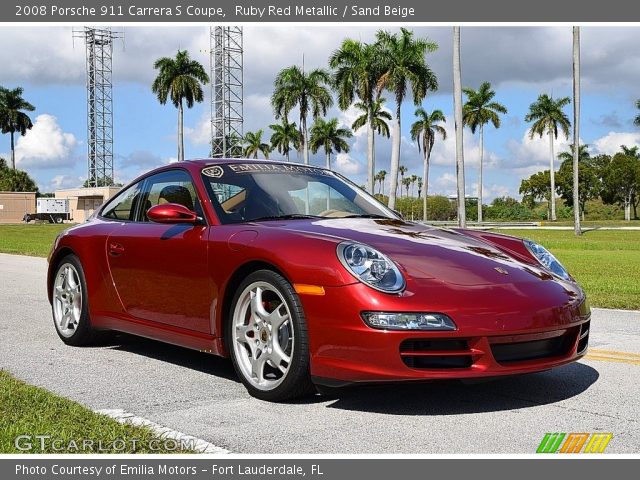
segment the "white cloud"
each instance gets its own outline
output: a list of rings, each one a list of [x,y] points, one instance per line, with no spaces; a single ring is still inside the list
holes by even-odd
[[[365,166],[351,157],[346,153],[338,153],[333,163],[334,169],[341,173],[349,176],[362,174],[365,170]]]
[[[512,139],[507,142],[506,147],[509,152],[509,156],[498,163],[501,168],[510,169],[517,173],[528,172],[534,169],[532,173],[549,168],[550,153],[549,140],[548,135],[530,137],[529,130],[524,132],[520,141]],[[569,150],[569,140],[561,134],[554,141],[554,150],[556,157],[558,153]]]
[[[571,43],[571,28],[565,27],[462,27],[462,54],[465,84],[475,86],[486,80],[496,87],[515,85],[535,86],[539,90],[570,87],[571,69],[570,59]],[[278,70],[292,64],[301,64],[304,56],[305,68],[326,67],[328,58],[345,37],[371,42],[375,38],[376,27],[351,28],[326,26],[251,25],[244,27],[245,92],[266,95],[271,93],[273,79]],[[14,49],[6,48],[0,51],[0,63],[3,67],[4,83],[25,82],[36,84],[58,83],[82,85],[85,80],[85,51],[82,39],[72,40],[72,27],[5,27],[0,30],[0,42],[5,45],[20,45],[21,57],[16,62]],[[208,69],[210,41],[209,28],[204,26],[178,27],[145,27],[124,27],[125,40],[114,43],[113,62],[114,80],[139,82],[148,87],[154,76],[153,61],[162,56],[172,56],[179,49],[185,49]],[[640,50],[632,47],[640,42],[640,30],[636,27],[585,27],[582,31],[583,89],[618,90],[621,85],[634,90],[640,71]],[[438,77],[441,92],[449,92],[451,88],[451,27],[413,27],[416,36],[429,38],[439,44],[439,49],[428,56],[428,62]]]
[[[16,165],[21,168],[56,168],[75,165],[77,158],[72,154],[78,142],[73,134],[64,132],[54,115],[42,114],[36,117],[33,127],[24,137],[19,137],[16,146]]]
[[[593,146],[595,153],[612,155],[620,151],[621,145],[626,145],[627,147],[640,146],[640,133],[634,132],[615,132],[611,131],[606,135],[594,141]]]
[[[494,198],[499,197],[511,196],[512,197],[517,197],[517,193],[513,191],[508,187],[504,185],[498,184],[494,184],[486,185],[485,183],[483,190],[483,203],[486,204],[490,203]]]
[[[211,138],[211,125],[210,116],[208,113],[202,115],[195,127],[184,127],[184,136],[192,143],[196,145],[209,145]]]
[[[430,181],[430,194],[443,194],[447,195],[456,193],[457,179],[455,175],[450,173],[445,173],[431,180]]]
[[[443,125],[447,135],[447,139],[443,141],[441,136],[437,136],[431,156],[431,161],[433,165],[451,166],[455,164],[456,147],[454,119],[450,117],[446,117],[446,121]],[[479,138],[477,134],[473,135],[468,129],[465,129],[463,135],[465,167],[477,168],[479,166],[480,158]],[[486,139],[492,132],[488,128],[485,132],[485,145],[483,159],[483,164],[485,168],[492,168],[497,166],[499,159],[498,155],[486,148]],[[412,147],[417,151],[416,145],[412,143]]]
[[[41,190],[45,192],[52,192],[56,190],[68,188],[76,188],[84,182],[85,178],[72,175],[64,175],[56,175],[52,177],[48,184],[45,185],[43,189],[41,185]]]

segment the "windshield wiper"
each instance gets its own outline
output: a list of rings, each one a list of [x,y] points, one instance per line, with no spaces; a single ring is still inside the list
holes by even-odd
[[[339,218],[363,218],[382,219],[391,219],[391,217],[384,216],[379,214],[351,214],[353,215],[349,215]]]
[[[248,220],[248,222],[254,222],[274,220],[280,220],[303,219],[319,219],[324,217],[319,216],[315,215],[303,214],[285,214],[283,215],[274,215],[258,217],[253,219]]]

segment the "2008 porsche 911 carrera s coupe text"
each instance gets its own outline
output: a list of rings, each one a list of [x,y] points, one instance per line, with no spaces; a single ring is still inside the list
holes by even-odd
[[[298,164],[243,160],[197,160],[164,166],[138,178],[100,208],[87,222],[60,233],[49,256],[48,289],[56,331],[67,345],[88,345],[101,330],[117,330],[230,357],[239,377],[252,395],[266,400],[281,400],[307,394],[317,385],[332,386],[363,382],[492,377],[541,371],[578,360],[587,350],[590,311],[583,291],[548,250],[532,242],[484,231],[439,228],[406,221],[336,172]]]

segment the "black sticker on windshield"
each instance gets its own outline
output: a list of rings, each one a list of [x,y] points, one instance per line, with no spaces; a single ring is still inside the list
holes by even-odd
[[[242,163],[231,163],[224,166],[236,174],[271,173],[292,173],[311,174],[327,176],[332,176],[331,172],[316,167],[296,164]],[[202,170],[203,175],[215,178],[221,178],[225,173],[222,166],[217,165],[215,166],[207,167]]]
[[[239,174],[246,173],[305,173],[323,175],[330,175],[330,173],[321,169],[309,166],[293,164],[263,164],[257,163],[241,164],[237,164],[228,164],[227,167],[232,171]]]

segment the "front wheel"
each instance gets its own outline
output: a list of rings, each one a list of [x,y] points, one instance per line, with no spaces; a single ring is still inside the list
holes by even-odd
[[[306,323],[300,300],[290,284],[284,277],[270,270],[260,270],[248,276],[239,287],[233,301],[227,331],[227,342],[234,367],[241,380],[251,395],[264,400],[281,401],[305,395],[314,391],[310,378],[308,337]]]

